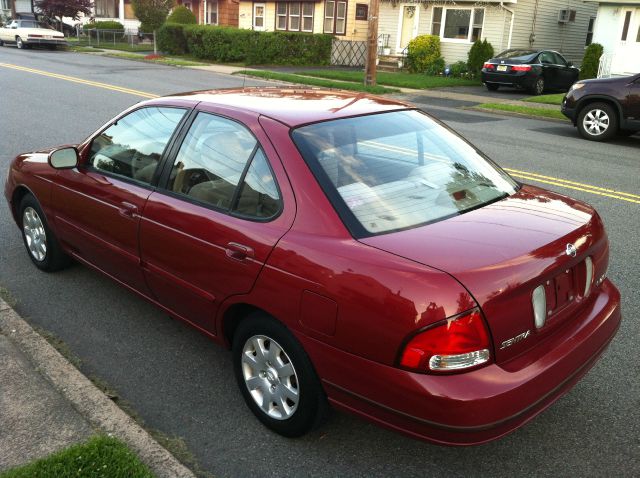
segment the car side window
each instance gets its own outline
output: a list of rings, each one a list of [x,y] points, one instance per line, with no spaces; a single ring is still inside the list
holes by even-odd
[[[192,124],[180,148],[171,171],[167,187],[170,191],[226,211],[232,211],[244,216],[261,217],[269,217],[277,212],[279,205],[279,195],[265,156],[254,137],[245,127],[234,121],[211,114],[200,112]]]
[[[542,52],[539,57],[539,61],[543,64],[553,64],[554,62],[553,58],[549,52]]]
[[[146,107],[137,110],[125,116],[109,127],[93,140],[89,157],[89,164],[97,170],[149,184],[152,180],[166,146],[177,126],[187,110],[181,108],[161,107]]]
[[[552,54],[554,59],[554,63],[558,65],[565,66],[567,66],[567,62],[566,61],[560,54],[553,52]]]

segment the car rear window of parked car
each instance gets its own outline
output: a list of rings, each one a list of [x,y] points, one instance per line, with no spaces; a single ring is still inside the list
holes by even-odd
[[[356,237],[379,234],[413,227],[433,222],[474,209],[514,193],[518,186],[512,179],[483,157],[464,140],[419,111],[401,111],[322,122],[298,128],[292,132],[292,138],[345,223]]]
[[[497,55],[496,58],[503,58],[516,60],[529,61],[535,56],[538,52],[530,50],[506,50]]]

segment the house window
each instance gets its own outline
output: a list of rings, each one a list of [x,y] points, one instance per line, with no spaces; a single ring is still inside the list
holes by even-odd
[[[594,26],[596,17],[591,17],[588,24],[587,35],[585,43],[585,47],[591,44],[592,43]]]
[[[432,24],[432,34],[439,36],[450,41],[471,42],[481,39],[484,16],[484,9],[478,8],[474,9],[468,8],[448,8],[436,7],[434,10]]]
[[[206,20],[208,24],[218,25],[218,1],[214,0],[209,0],[207,3],[207,11]]]
[[[441,24],[442,14],[443,8],[441,7],[434,7],[433,9],[432,28],[432,35],[439,36],[440,36]]]
[[[621,39],[621,41],[626,41],[627,39],[629,27],[632,11],[626,11],[625,13],[625,17],[623,27]]]
[[[276,2],[276,30],[313,32],[313,21],[314,3],[310,2]]]
[[[192,10],[191,5],[191,3],[190,2],[186,2],[182,4],[184,7],[190,10]]]
[[[253,7],[253,30],[264,30],[265,4],[260,4],[256,3]]]
[[[119,3],[114,0],[96,0],[94,4],[95,12],[95,17],[102,18],[119,18]]]
[[[358,20],[368,20],[368,5],[366,4],[356,4],[355,19]]]
[[[339,35],[344,35],[346,32],[346,22],[347,2],[343,1],[327,0],[325,4],[324,33],[331,33]]]

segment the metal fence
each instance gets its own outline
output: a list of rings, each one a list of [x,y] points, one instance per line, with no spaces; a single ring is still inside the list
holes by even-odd
[[[342,66],[353,66],[362,67],[366,64],[367,48],[367,41],[347,41],[334,39],[332,44],[331,59],[331,65]]]
[[[153,33],[144,33],[139,31],[129,30],[119,30],[89,29],[85,30],[78,28],[78,40],[80,45],[92,46],[105,48],[121,46],[127,46],[131,48],[141,47],[140,48],[148,47],[153,50]]]

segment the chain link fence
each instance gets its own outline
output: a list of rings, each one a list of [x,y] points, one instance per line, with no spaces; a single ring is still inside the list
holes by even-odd
[[[78,46],[90,46],[94,47],[130,50],[139,51],[153,50],[154,37],[153,33],[144,33],[139,31],[129,30],[84,29],[78,27]]]

